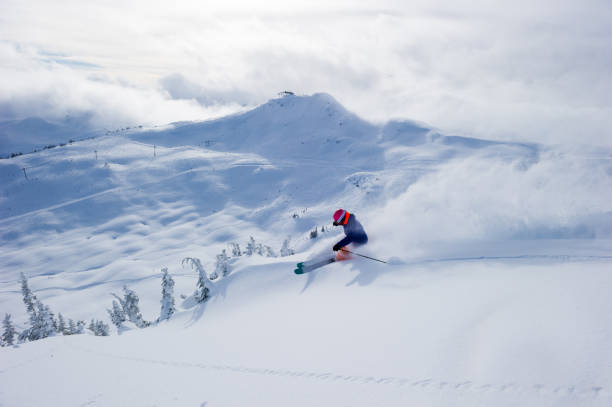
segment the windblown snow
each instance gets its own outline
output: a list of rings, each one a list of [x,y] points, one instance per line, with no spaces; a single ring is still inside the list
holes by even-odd
[[[89,324],[92,319],[109,325],[110,336],[57,334],[0,348],[0,405],[7,406],[408,406],[610,406],[612,400],[612,151],[576,145],[560,146],[500,142],[448,135],[424,124],[405,120],[373,125],[353,115],[325,93],[308,96],[286,95],[246,112],[214,120],[135,129],[89,138],[47,129],[34,119],[27,122],[43,143],[55,142],[56,147],[0,160],[0,312],[9,314],[19,334],[32,324],[22,298],[21,272],[36,298],[56,315]],[[295,264],[330,248],[343,234],[331,226],[331,215],[340,206],[356,214],[371,238],[360,253],[387,261],[388,265],[361,258],[333,264],[304,275],[293,274]],[[144,324],[126,321],[119,330],[110,321],[113,300],[124,299],[125,287],[137,294]],[[1,142],[0,155],[8,157],[19,144],[19,131],[28,131],[21,123]],[[209,287],[204,302],[196,302],[199,277]],[[160,304],[164,267],[175,285],[166,284],[164,305]]]

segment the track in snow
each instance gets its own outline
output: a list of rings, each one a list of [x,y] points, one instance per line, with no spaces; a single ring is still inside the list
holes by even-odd
[[[69,345],[74,349],[82,352],[110,358],[148,364],[184,368],[231,372],[240,374],[287,377],[325,382],[341,382],[365,385],[385,385],[397,388],[412,389],[430,392],[439,391],[461,393],[501,393],[552,398],[562,398],[573,397],[577,403],[592,401],[603,402],[609,405],[612,401],[612,395],[601,386],[560,385],[556,386],[536,383],[530,384],[512,382],[508,383],[479,383],[468,380],[456,382],[429,378],[419,379],[411,379],[391,376],[385,377],[338,374],[331,372],[315,372],[289,369],[261,368],[165,360],[123,356],[105,352],[101,352],[73,345]]]

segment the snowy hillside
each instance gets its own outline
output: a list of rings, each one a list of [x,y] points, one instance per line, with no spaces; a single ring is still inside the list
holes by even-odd
[[[18,332],[29,327],[19,279],[23,272],[36,297],[54,312],[74,320],[109,320],[114,293],[121,296],[124,285],[138,294],[143,317],[154,324],[141,330],[128,321],[119,332],[111,325],[110,336],[76,335],[51,337],[0,349],[0,404],[8,406],[71,405],[129,406],[359,405],[608,406],[612,401],[612,299],[612,151],[521,143],[503,143],[444,134],[421,123],[403,120],[374,125],[353,115],[327,94],[276,98],[250,111],[205,122],[179,123],[76,141],[60,147],[0,160],[0,312],[10,314]],[[359,252],[391,262],[384,264],[361,258],[334,264],[302,276],[293,274],[294,264],[329,249],[343,234],[331,226],[331,215],[339,206],[354,212],[366,228],[371,242]],[[160,314],[161,270],[166,267],[175,282],[176,313],[167,321],[155,323]],[[187,257],[200,259],[209,278],[210,298],[199,305],[193,298],[199,273],[181,261]],[[230,273],[215,277],[216,259],[226,249]],[[262,254],[244,254],[251,236]],[[281,257],[281,248],[288,238],[295,255]],[[43,143],[62,143],[66,140],[49,132]],[[242,255],[233,257],[230,243],[240,244]]]

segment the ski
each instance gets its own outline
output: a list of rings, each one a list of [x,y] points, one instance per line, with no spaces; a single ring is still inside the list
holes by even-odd
[[[297,263],[297,267],[294,271],[295,274],[303,274],[314,270],[336,261],[335,257],[323,260],[308,261]]]

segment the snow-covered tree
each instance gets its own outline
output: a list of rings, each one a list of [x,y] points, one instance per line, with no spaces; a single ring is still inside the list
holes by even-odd
[[[269,246],[265,245],[264,247],[263,245],[264,252],[266,257],[277,257],[277,256],[273,249]]]
[[[27,328],[18,334],[18,340],[20,343],[29,340],[31,328]]]
[[[76,324],[75,334],[82,334],[84,333],[85,325],[85,321],[79,320]]]
[[[215,267],[215,271],[214,271],[208,275],[209,280],[211,280],[211,282],[217,280],[219,278],[219,274]]]
[[[240,247],[238,243],[231,242],[229,245],[231,249],[232,255],[232,257],[240,257],[242,254]]]
[[[20,276],[21,289],[25,306],[29,315],[30,327],[20,333],[18,339],[21,341],[32,341],[48,337],[54,335],[59,330],[58,323],[55,319],[54,314],[50,311],[49,307],[44,305],[40,300],[38,300],[29,287],[27,279],[22,272]]]
[[[21,273],[20,276],[21,289],[23,297],[23,301],[26,307],[27,312],[31,315],[35,313],[35,304],[37,300],[36,297],[29,288],[27,279],[23,273]]]
[[[17,333],[14,326],[11,321],[11,315],[6,313],[3,322],[3,326],[4,330],[2,336],[2,346],[10,346],[14,345],[14,340]]]
[[[315,226],[315,229],[310,232],[310,239],[316,239],[318,236],[318,230]]]
[[[61,335],[66,335],[67,331],[66,324],[62,314],[60,313],[58,313],[58,318],[57,329],[58,333],[63,334]]]
[[[92,319],[88,328],[95,336],[109,336],[109,326],[102,321],[100,320],[96,320]]]
[[[39,300],[36,300],[34,311],[30,315],[30,327],[23,331],[19,336],[19,340],[23,341],[27,340],[32,341],[55,335],[57,330],[53,315],[48,306],[43,305]]]
[[[216,256],[215,275],[220,275],[224,277],[228,274],[229,274],[229,259],[226,253],[226,249],[223,249],[221,253]]]
[[[77,333],[77,327],[74,321],[75,320],[69,319],[68,322],[67,335],[72,335]]]
[[[175,285],[174,281],[169,273],[167,268],[162,268],[162,288],[161,311],[159,320],[165,320],[170,319],[175,312],[174,285]]]
[[[126,315],[122,308],[119,305],[117,301],[113,300],[112,305],[112,310],[106,309],[110,316],[111,320],[111,321],[117,328],[121,328],[122,324],[122,323],[126,321]]]
[[[50,310],[48,306],[44,305],[39,301],[37,299],[36,307],[37,305],[37,311],[39,318],[39,333],[41,338],[45,338],[50,336],[54,336],[57,331],[57,325],[55,321],[53,313]]]
[[[97,321],[96,326],[96,328],[95,335],[100,336],[109,336],[109,328],[108,324],[107,324],[102,321]]]
[[[295,254],[295,251],[294,250],[290,248],[289,243],[290,245],[290,237],[287,237],[284,241],[281,248],[280,253],[281,257],[291,256],[291,255]]]
[[[144,320],[138,306],[139,300],[138,296],[134,291],[127,288],[127,286],[123,286],[124,294],[123,300],[115,294],[111,294],[120,302],[123,311],[128,320],[136,325],[137,327],[142,328],[149,326],[150,322]]]
[[[251,235],[249,241],[247,244],[245,252],[246,256],[252,256],[253,254],[257,254],[261,256],[272,257],[277,257],[273,249],[270,247],[261,243],[256,242],[254,238]]]
[[[256,251],[256,247],[257,245],[253,237],[251,235],[249,241],[247,244],[245,254],[248,256],[252,256]]]
[[[194,297],[196,301],[200,303],[205,301],[212,295],[211,290],[213,286],[204,269],[201,262],[198,258],[193,258],[187,257],[182,260],[182,264],[189,264],[191,268],[197,270],[198,276],[197,288],[194,293]]]

